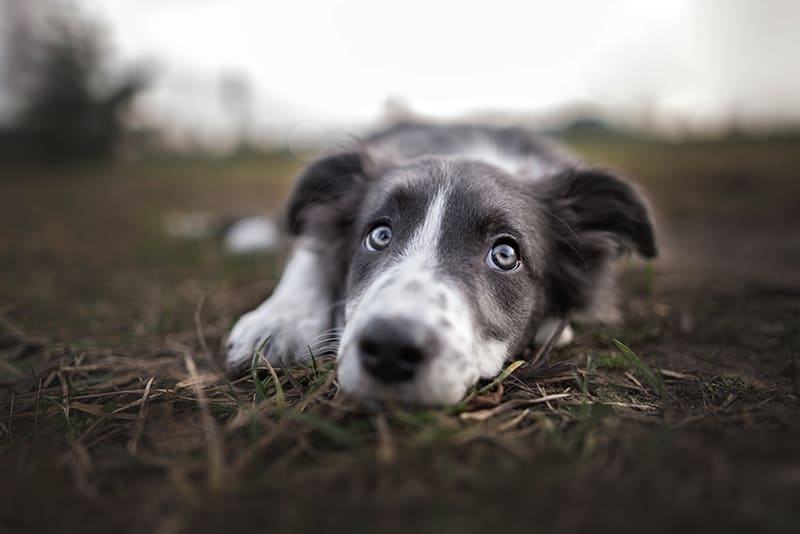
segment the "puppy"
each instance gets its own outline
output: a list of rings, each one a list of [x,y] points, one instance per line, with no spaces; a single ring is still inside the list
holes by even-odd
[[[238,320],[227,341],[227,366],[238,370],[251,363],[254,352],[267,338],[266,356],[272,365],[292,365],[336,346],[338,386],[352,396],[428,405],[456,404],[479,379],[493,378],[506,360],[536,341],[544,343],[564,319],[612,321],[617,318],[612,262],[621,255],[632,252],[648,259],[656,255],[653,225],[644,200],[626,181],[604,170],[587,168],[569,154],[521,128],[497,128],[475,125],[400,124],[375,134],[351,149],[321,158],[309,166],[300,177],[288,206],[288,223],[294,239],[293,252],[277,287],[264,303]],[[560,333],[560,344],[569,342],[573,333],[568,327]]]

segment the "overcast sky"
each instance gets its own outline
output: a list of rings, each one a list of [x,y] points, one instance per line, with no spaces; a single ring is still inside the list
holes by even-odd
[[[731,114],[770,121],[800,117],[800,0],[660,0],[458,1],[408,0],[393,2],[357,0],[77,0],[80,5],[109,25],[115,54],[128,61],[146,60],[158,75],[142,107],[152,116],[193,131],[210,134],[229,128],[232,122],[220,99],[220,79],[233,76],[246,79],[252,87],[255,129],[354,123],[371,121],[381,114],[388,98],[402,101],[419,113],[447,118],[479,111],[540,113],[577,103],[597,104],[623,120],[646,120],[662,127],[687,124],[708,126]]]

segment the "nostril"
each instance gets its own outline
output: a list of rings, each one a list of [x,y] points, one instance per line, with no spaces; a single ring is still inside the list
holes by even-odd
[[[408,347],[398,353],[398,357],[404,362],[410,364],[416,364],[420,363],[424,359],[424,355],[423,351],[416,347]]]
[[[379,354],[380,350],[380,346],[377,341],[371,338],[362,338],[359,343],[359,351],[363,357],[374,358]]]

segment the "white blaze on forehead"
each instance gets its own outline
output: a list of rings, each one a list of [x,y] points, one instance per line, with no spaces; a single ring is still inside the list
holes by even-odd
[[[403,254],[404,257],[410,258],[416,255],[421,255],[425,258],[435,261],[435,252],[438,247],[445,210],[448,191],[445,187],[437,191],[430,203],[424,220],[422,225],[418,227]]]

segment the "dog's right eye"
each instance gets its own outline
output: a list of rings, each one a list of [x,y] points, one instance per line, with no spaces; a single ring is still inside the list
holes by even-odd
[[[392,240],[392,230],[388,225],[382,224],[372,229],[367,235],[365,239],[365,246],[368,250],[376,252],[386,249]]]
[[[516,270],[520,264],[518,250],[515,242],[509,238],[505,238],[497,241],[491,249],[486,257],[486,264],[493,269],[506,272],[510,272]]]

